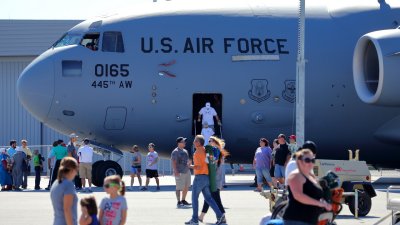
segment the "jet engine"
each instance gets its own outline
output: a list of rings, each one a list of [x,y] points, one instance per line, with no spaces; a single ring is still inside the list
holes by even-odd
[[[400,106],[400,29],[391,29],[389,30],[381,30],[365,34],[358,41],[355,48],[353,59],[353,75],[356,92],[362,101],[369,104],[389,106]]]

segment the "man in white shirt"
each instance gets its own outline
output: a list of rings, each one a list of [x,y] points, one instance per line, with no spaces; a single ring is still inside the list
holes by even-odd
[[[84,139],[84,144],[83,146],[79,148],[78,152],[79,160],[79,174],[81,178],[82,186],[83,190],[87,192],[92,192],[91,188],[92,184],[92,168],[93,152],[93,148],[89,146],[90,141],[88,139]],[[87,178],[89,184],[89,188],[85,190],[85,182]]]
[[[206,123],[207,121],[208,126],[214,130],[214,116],[216,119],[218,124],[221,126],[221,122],[214,108],[212,106],[211,108],[210,102],[207,102],[205,106],[206,107],[201,108],[201,109],[199,112],[198,118],[198,122],[202,122],[203,125],[205,121]]]

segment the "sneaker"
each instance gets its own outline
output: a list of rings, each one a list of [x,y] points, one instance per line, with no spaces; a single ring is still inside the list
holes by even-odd
[[[192,219],[189,221],[185,222],[185,225],[197,225],[200,223],[193,221]]]
[[[49,191],[50,189],[50,187],[46,187],[45,190]]]
[[[225,214],[221,214],[223,215],[217,220],[218,221],[214,224],[218,225],[226,223],[226,221]]]
[[[193,204],[187,202],[186,200],[182,200],[181,203],[186,206],[189,206]]]
[[[180,200],[177,204],[177,208],[185,207],[184,206],[184,205]]]
[[[143,187],[139,190],[143,191],[147,191],[148,189],[145,187]]]

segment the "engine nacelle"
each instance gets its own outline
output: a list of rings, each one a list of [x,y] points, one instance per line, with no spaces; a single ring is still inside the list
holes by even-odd
[[[390,106],[400,106],[400,29],[391,29],[389,30],[382,30],[369,33],[362,36],[358,41],[355,48],[353,59],[353,75],[355,88],[360,99],[365,103],[372,104]]]

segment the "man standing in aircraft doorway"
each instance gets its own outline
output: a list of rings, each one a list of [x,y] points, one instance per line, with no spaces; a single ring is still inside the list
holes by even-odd
[[[211,106],[210,102],[208,102],[204,105],[206,106],[200,109],[198,117],[198,122],[202,122],[202,124],[207,123],[209,127],[215,131],[214,124],[214,120],[213,118],[215,117],[217,122],[219,126],[221,126],[221,122],[217,114],[215,109],[212,107]]]

